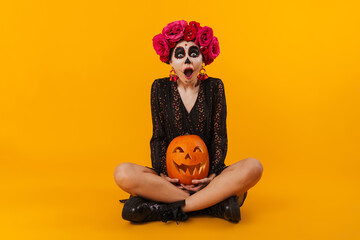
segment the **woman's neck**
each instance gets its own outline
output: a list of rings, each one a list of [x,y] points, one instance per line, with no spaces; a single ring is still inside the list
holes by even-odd
[[[183,81],[179,79],[177,81],[178,87],[183,88],[185,90],[190,90],[195,89],[199,86],[200,82],[200,80],[196,79],[196,80],[191,82],[189,81],[190,82]]]

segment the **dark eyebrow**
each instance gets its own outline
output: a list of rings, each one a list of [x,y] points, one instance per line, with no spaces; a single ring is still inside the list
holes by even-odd
[[[188,51],[188,55],[191,56],[193,53],[197,56],[195,57],[199,56],[199,48],[196,46],[191,46]]]
[[[189,49],[189,51],[195,49],[198,51],[199,51],[198,47],[196,46],[191,46]]]
[[[184,48],[182,47],[178,47],[177,49],[176,47],[175,53],[178,53],[180,51],[184,51]]]

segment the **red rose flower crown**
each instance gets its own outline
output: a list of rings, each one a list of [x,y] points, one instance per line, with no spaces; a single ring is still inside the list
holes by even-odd
[[[159,55],[162,62],[169,63],[171,49],[175,47],[178,41],[182,40],[189,41],[194,41],[198,45],[203,56],[205,65],[208,65],[213,62],[220,52],[218,39],[213,34],[212,28],[205,26],[202,28],[198,22],[192,21],[188,24],[185,20],[180,20],[169,23],[166,27],[164,27],[161,34],[156,35],[153,39],[153,46],[157,54]]]

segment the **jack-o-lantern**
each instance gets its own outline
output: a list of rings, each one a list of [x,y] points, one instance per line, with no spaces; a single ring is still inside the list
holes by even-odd
[[[192,179],[199,179],[206,178],[208,174],[209,170],[209,156],[207,148],[204,142],[199,136],[195,135],[183,135],[175,138],[171,141],[167,149],[166,160],[168,177],[173,178],[179,178],[180,183],[187,184],[192,184]]]

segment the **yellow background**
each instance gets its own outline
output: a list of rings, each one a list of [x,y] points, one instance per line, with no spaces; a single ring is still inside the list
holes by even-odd
[[[0,2],[0,230],[2,239],[139,239],[143,237],[150,239],[221,239],[360,239],[359,208],[360,67],[359,1],[340,0],[336,1],[217,1],[69,1],[10,0]],[[171,67],[160,61],[152,46],[152,39],[167,23],[181,19],[200,22],[201,26],[211,26],[220,43],[220,56],[206,68],[208,75],[223,79],[228,107],[228,128],[229,146],[226,165],[248,157],[255,157],[263,163],[264,173],[259,183],[251,190],[241,210],[243,219],[239,224],[232,224],[220,219],[206,217],[194,218],[179,225],[159,222],[135,225],[121,219],[122,205],[117,200],[129,196],[118,188],[113,179],[113,171],[119,163],[127,161],[150,166],[150,140],[152,132],[150,105],[150,88],[154,79],[168,76]]]

